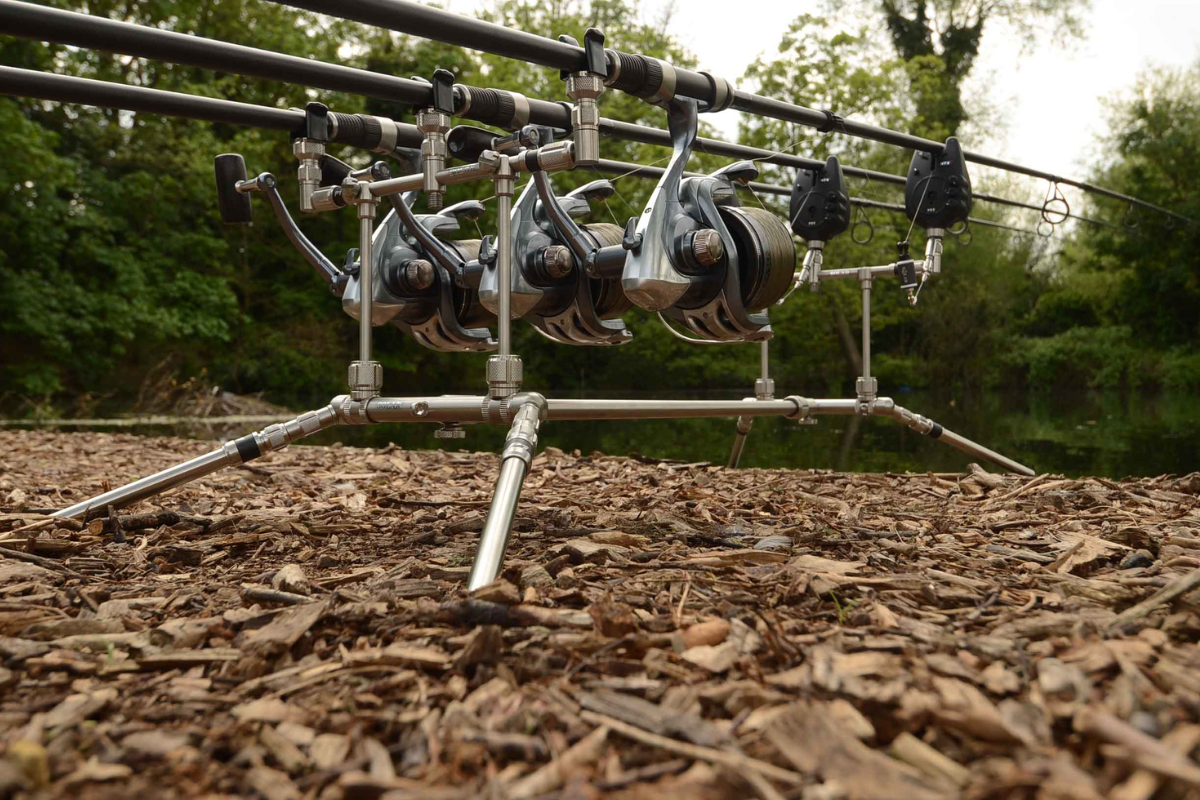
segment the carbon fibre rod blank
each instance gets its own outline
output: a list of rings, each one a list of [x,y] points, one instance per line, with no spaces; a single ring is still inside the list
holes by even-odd
[[[223,72],[362,95],[421,108],[431,104],[432,87],[426,83],[225,42],[14,0],[0,0],[0,25],[6,34],[210,69]],[[505,118],[514,112],[504,101],[510,92],[459,86],[457,116],[504,127]],[[763,163],[802,169],[817,169],[823,161],[713,139],[697,138],[695,151],[734,158],[750,158]],[[671,147],[670,134],[661,129],[602,118],[598,120],[600,133],[621,140]],[[564,104],[528,98],[530,123],[570,130],[571,114]],[[890,185],[905,186],[905,176],[842,165],[844,174]],[[371,143],[360,140],[370,132],[355,137],[357,115],[340,115],[349,125],[343,124],[336,142],[372,148]],[[1040,206],[980,193],[978,200],[1037,210]],[[48,84],[42,80],[37,91],[48,90]],[[462,108],[468,96],[472,99],[469,108]],[[132,106],[123,106],[131,110],[143,110]]]
[[[406,0],[272,0],[277,3],[534,64],[568,71],[586,68],[584,48]],[[910,149],[941,155],[944,143],[839,117],[834,114],[737,90],[723,104],[720,95],[729,85],[707,74],[676,67],[660,61],[609,50],[610,57],[621,71],[628,63],[654,62],[660,71],[657,99],[665,101],[675,97],[691,98],[711,107],[722,105],[740,111]],[[1194,220],[1152,203],[1086,182],[1067,178],[972,151],[963,152],[967,161],[1064,185],[1150,209],[1193,224]],[[674,82],[668,97],[662,76],[670,72]],[[644,97],[635,88],[617,83],[613,86]],[[652,80],[653,67],[645,79]]]

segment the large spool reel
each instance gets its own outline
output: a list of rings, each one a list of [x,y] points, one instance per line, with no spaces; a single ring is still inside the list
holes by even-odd
[[[619,276],[591,274],[586,267],[589,257],[601,248],[619,246],[623,234],[619,227],[603,223],[584,225],[574,221],[590,213],[592,200],[605,199],[615,193],[608,180],[596,180],[561,197],[556,194],[546,171],[534,171],[520,196],[514,201],[510,218],[512,265],[510,292],[512,317],[525,319],[550,340],[569,345],[607,346],[624,344],[633,338],[619,317],[632,306],[621,290]],[[552,130],[528,127],[500,141],[493,132],[469,126],[458,126],[448,133],[448,148],[457,158],[476,161],[484,150],[503,147],[513,153],[516,141],[523,147],[543,147],[552,142]],[[481,302],[495,313],[499,302],[499,270],[491,263],[484,270],[478,287]]]
[[[437,352],[486,352],[497,348],[489,327],[496,319],[479,301],[478,291],[463,279],[468,264],[478,261],[480,240],[449,241],[448,237],[458,232],[461,218],[475,219],[485,212],[479,201],[468,201],[448,207],[436,214],[417,215],[410,209],[416,195],[402,196],[388,196],[392,209],[375,228],[372,247],[376,259],[372,292],[372,325],[393,324],[422,345]],[[321,159],[322,185],[339,185],[353,169],[348,165],[328,155]],[[356,271],[352,273],[342,296],[343,310],[357,319],[363,290]],[[397,155],[408,155],[406,166],[415,173],[420,154],[397,151]]]
[[[785,297],[797,266],[795,251],[788,225],[765,210],[739,205],[735,186],[749,184],[759,173],[753,162],[738,162],[704,177],[682,177],[698,131],[698,109],[694,100],[674,100],[668,103],[668,119],[674,147],[672,158],[641,216],[631,222],[623,239],[629,251],[622,276],[622,286],[633,304],[675,321],[705,341],[735,342],[765,340],[772,336],[766,308]]]

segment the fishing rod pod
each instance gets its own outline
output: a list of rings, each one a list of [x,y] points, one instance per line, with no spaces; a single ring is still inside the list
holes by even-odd
[[[486,209],[477,199],[457,203],[432,214],[417,215],[410,209],[419,192],[387,196],[392,208],[373,232],[372,325],[392,323],[425,347],[440,352],[487,352],[495,349],[496,342],[488,328],[496,319],[480,302],[476,287],[471,285],[469,275],[479,275],[480,239],[451,241],[444,238],[457,232],[462,219],[478,219]],[[353,171],[351,166],[327,155],[322,161],[322,186],[338,185]],[[350,277],[343,298],[343,310],[357,320],[361,305],[361,287],[356,270]],[[403,160],[406,174],[421,173],[421,152],[401,149],[395,154]]]
[[[905,191],[905,211],[910,221],[924,229],[927,237],[923,275],[940,273],[943,240],[947,230],[958,224],[966,224],[973,203],[972,186],[963,151],[956,137],[949,137],[940,154],[919,150],[914,153],[907,176]]]
[[[746,185],[759,174],[752,162],[735,162],[708,176],[684,178],[685,168],[698,132],[698,104],[692,99],[667,102],[668,120],[674,148],[673,156],[640,216],[629,221],[622,244],[629,251],[622,274],[622,287],[633,304],[677,321],[705,341],[747,341],[771,338],[769,317],[761,311],[785,295],[795,270],[795,249],[787,226],[766,210],[739,206],[734,184]]]
[[[548,173],[534,162],[567,143],[553,144],[553,130],[530,126],[503,138],[493,132],[469,126],[458,126],[449,132],[448,145],[452,156],[468,161],[476,160],[484,150],[502,151],[520,161],[523,153],[532,177],[514,203],[510,219],[510,240],[512,248],[511,309],[513,318],[525,318],[547,337],[562,344],[599,346],[624,344],[633,338],[619,317],[632,306],[620,289],[619,270],[606,276],[594,276],[587,267],[592,256],[603,248],[625,257],[620,245],[622,229],[606,222],[580,226],[575,220],[591,212],[590,201],[609,198],[616,192],[608,180],[593,181],[561,198],[555,194]],[[495,313],[499,306],[499,272],[494,263],[485,264],[478,288],[482,303]],[[491,237],[487,237],[489,251],[493,248]]]
[[[819,290],[824,247],[828,241],[849,230],[851,214],[849,195],[843,171],[838,158],[830,155],[824,165],[798,170],[789,205],[789,218],[792,232],[808,242],[801,271],[797,277],[795,286],[807,283],[812,292]]]

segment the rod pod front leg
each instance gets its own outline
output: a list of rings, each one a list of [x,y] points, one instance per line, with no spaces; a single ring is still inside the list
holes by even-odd
[[[510,397],[506,408],[517,408],[501,457],[499,472],[492,500],[468,581],[468,590],[473,591],[494,581],[500,573],[523,483],[537,450],[537,438],[540,425],[547,415],[548,403],[542,395],[534,393],[524,393]]]
[[[162,493],[230,466],[242,464],[273,451],[279,450],[300,439],[339,424],[359,424],[368,422],[364,406],[351,400],[348,396],[339,396],[325,407],[304,413],[289,421],[271,425],[260,431],[225,443],[220,448],[55,512],[52,517],[86,519],[90,512],[111,507],[121,508]]]

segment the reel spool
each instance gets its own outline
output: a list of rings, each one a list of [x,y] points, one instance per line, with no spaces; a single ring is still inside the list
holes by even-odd
[[[581,226],[574,220],[591,212],[590,201],[611,196],[615,192],[609,180],[596,180],[560,198],[555,194],[547,172],[537,170],[513,205],[511,216],[511,237],[513,266],[511,284],[511,306],[513,317],[526,319],[548,338],[569,345],[604,346],[625,344],[633,338],[619,316],[631,307],[620,288],[619,278],[590,275],[586,267],[589,256],[603,247],[619,246],[623,232],[618,226],[602,223]],[[448,136],[449,151],[463,160],[475,160],[484,149],[492,149],[496,134],[477,128],[459,125]],[[498,311],[499,273],[491,263],[485,267],[479,285],[480,300],[493,314]],[[526,128],[517,135],[525,147],[549,144],[553,133],[546,129]]]
[[[668,103],[668,120],[675,153],[640,217],[630,220],[622,243],[629,252],[622,275],[622,286],[632,303],[675,320],[705,341],[755,341],[771,338],[770,323],[764,310],[786,295],[795,271],[795,249],[787,225],[766,211],[739,205],[734,185],[746,185],[759,175],[752,162],[737,162],[705,177],[682,177],[697,135],[698,109],[694,100],[676,99]]]
[[[410,208],[417,193],[388,197],[393,207],[376,228],[373,238],[376,259],[372,300],[372,325],[394,324],[424,347],[440,352],[486,352],[497,348],[489,327],[496,319],[480,302],[478,292],[466,279],[479,259],[480,240],[449,241],[445,238],[459,230],[461,218],[478,219],[484,212],[483,204],[473,200],[452,205],[435,214],[415,215]],[[343,309],[352,317],[358,318],[362,288],[354,268],[342,297]],[[352,168],[328,155],[322,159],[322,183],[339,184]]]

